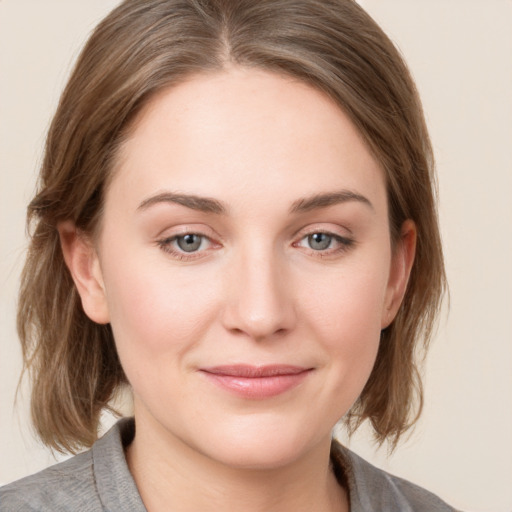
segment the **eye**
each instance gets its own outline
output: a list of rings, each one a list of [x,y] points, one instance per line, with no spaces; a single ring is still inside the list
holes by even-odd
[[[165,252],[177,259],[183,260],[198,257],[205,255],[207,251],[216,245],[210,238],[205,235],[194,233],[183,233],[185,234],[176,235],[165,238],[157,242],[158,246]]]
[[[354,239],[343,237],[337,234],[320,231],[316,231],[308,234],[304,236],[294,245],[308,250],[313,254],[317,254],[320,256],[333,256],[349,249],[354,243]]]
[[[182,250],[187,253],[194,252],[200,249],[203,244],[204,246],[204,239],[206,238],[201,235],[195,234],[185,234],[187,235],[179,236],[175,237],[175,241],[177,246]]]
[[[333,241],[333,236],[326,233],[314,233],[306,237],[307,243],[309,247],[314,250],[321,251],[328,249],[331,245]]]

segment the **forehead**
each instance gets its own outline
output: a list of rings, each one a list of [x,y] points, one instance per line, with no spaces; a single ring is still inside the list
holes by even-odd
[[[211,196],[226,196],[243,201],[261,201],[261,190],[279,190],[283,200],[335,189],[365,189],[365,193],[377,198],[383,191],[383,173],[348,116],[326,95],[310,86],[291,78],[253,69],[236,68],[221,72],[194,76],[180,84],[160,92],[151,99],[134,123],[120,153],[113,180],[117,187],[129,187],[140,196],[152,194],[161,189],[170,189]]]

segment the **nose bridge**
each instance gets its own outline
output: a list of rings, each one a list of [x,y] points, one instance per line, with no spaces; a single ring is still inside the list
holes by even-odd
[[[252,242],[238,252],[230,274],[230,292],[225,314],[225,325],[230,330],[244,333],[254,339],[259,339],[290,330],[295,322],[295,318],[291,288],[285,279],[286,269],[282,256],[275,251],[271,243],[256,243]]]

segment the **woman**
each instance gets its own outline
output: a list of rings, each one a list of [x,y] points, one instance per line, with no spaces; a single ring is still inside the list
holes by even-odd
[[[92,448],[64,463],[1,489],[0,510],[365,510],[452,510],[438,498],[414,485],[381,472],[330,439],[333,427],[341,418],[351,431],[369,419],[378,441],[395,445],[421,411],[421,386],[414,357],[419,343],[427,343],[445,283],[434,197],[433,158],[420,104],[411,76],[391,42],[355,2],[347,0],[311,1],[127,0],[97,27],[84,49],[67,86],[49,132],[38,193],[28,208],[33,234],[22,283],[18,323],[27,367],[33,379],[32,412],[38,434],[48,446],[64,451]],[[99,414],[126,385],[134,395],[134,419],[124,419],[97,442]]]

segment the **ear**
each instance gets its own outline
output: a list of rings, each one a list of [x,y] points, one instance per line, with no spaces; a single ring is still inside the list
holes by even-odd
[[[394,319],[398,311],[406,291],[409,278],[415,256],[417,233],[415,223],[409,219],[403,223],[400,231],[400,235],[392,254],[391,266],[382,316],[381,326],[382,330],[389,326]]]
[[[77,229],[72,221],[59,222],[57,227],[65,262],[70,272],[81,298],[83,308],[88,317],[96,323],[105,324],[110,322],[103,279],[97,252],[89,238]]]

